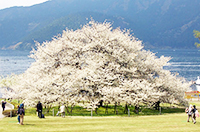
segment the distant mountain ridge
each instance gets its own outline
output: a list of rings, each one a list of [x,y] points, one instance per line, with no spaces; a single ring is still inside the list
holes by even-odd
[[[196,40],[193,36],[193,29],[200,30],[200,1],[198,0],[157,0],[85,0],[52,0],[44,3],[35,5],[30,7],[14,7],[0,10],[0,49],[6,49],[8,48],[24,50],[29,50],[35,45],[34,41],[37,41],[41,43],[44,41],[50,41],[52,37],[61,33],[66,27],[69,29],[76,29],[87,22],[86,18],[93,17],[95,21],[103,22],[106,18],[108,22],[112,22],[114,28],[118,27],[131,29],[136,37],[143,41],[144,45],[150,48],[195,48],[194,43]]]

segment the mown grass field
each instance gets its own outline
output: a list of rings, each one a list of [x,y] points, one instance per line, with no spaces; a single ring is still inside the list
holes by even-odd
[[[103,116],[105,117],[95,116],[92,117],[88,116],[67,116],[64,118],[58,117],[48,116],[44,119],[40,119],[35,115],[26,115],[24,121],[24,125],[18,125],[16,117],[0,119],[0,132],[31,132],[46,131],[53,132],[51,131],[58,132],[73,131],[82,132],[87,131],[85,132],[108,131],[120,131],[142,132],[146,131],[155,132],[168,132],[173,131],[182,132],[186,132],[200,131],[200,118],[197,118],[197,123],[193,124],[191,121],[187,123],[187,116],[183,111],[182,113],[174,111],[175,112],[170,114],[166,113],[162,115],[142,115],[144,116],[131,115],[130,117],[126,116]],[[200,108],[200,102],[191,102],[191,104],[195,104],[199,110]]]
[[[200,119],[197,119],[197,123],[195,125],[191,122],[186,122],[187,118],[187,116],[184,112],[180,114],[168,114],[162,115],[144,116],[122,117],[111,116],[107,117],[86,117],[68,116],[64,118],[58,117],[47,116],[45,119],[38,119],[38,117],[34,116],[25,116],[24,125],[19,125],[18,126],[16,117],[14,118],[5,118],[0,120],[0,131],[3,132],[27,132],[52,131],[56,132],[65,131],[78,131],[82,132],[87,131],[85,132],[104,131],[121,131],[142,132],[146,131],[157,132],[169,132],[173,131],[182,132],[190,132],[196,131],[196,132],[200,130]]]

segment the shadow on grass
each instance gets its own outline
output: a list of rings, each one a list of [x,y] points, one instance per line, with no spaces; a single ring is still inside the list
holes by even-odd
[[[37,126],[34,124],[28,124],[26,123],[23,125],[28,126]]]

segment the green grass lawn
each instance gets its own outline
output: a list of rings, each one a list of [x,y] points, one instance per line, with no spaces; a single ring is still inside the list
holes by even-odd
[[[64,118],[48,116],[44,119],[39,119],[38,117],[34,116],[25,116],[24,125],[19,125],[18,126],[16,117],[12,118],[5,118],[0,120],[0,131],[3,132],[14,131],[19,132],[23,131],[28,132],[49,131],[53,131],[57,132],[62,131],[92,131],[90,132],[99,131],[134,131],[138,132],[151,131],[153,132],[158,131],[166,132],[175,131],[184,131],[182,132],[188,131],[186,132],[193,131],[199,131],[200,129],[200,123],[198,118],[196,125],[191,122],[186,122],[188,116],[184,113],[178,114],[168,114],[162,115],[144,116],[122,117],[113,116],[105,117],[80,117],[72,116],[74,117],[68,116]]]
[[[22,132],[27,132],[52,131],[56,132],[63,131],[61,132],[68,131],[88,131],[92,132],[101,131],[116,131],[116,132],[120,131],[143,132],[147,131],[156,132],[156,131],[161,132],[169,132],[173,131],[182,132],[188,131],[187,132],[200,131],[200,118],[197,118],[197,124],[193,124],[190,118],[190,122],[187,122],[187,116],[182,109],[178,109],[174,108],[173,111],[169,109],[163,110],[161,111],[167,111],[163,113],[165,114],[160,115],[157,111],[154,113],[149,110],[147,114],[144,109],[144,114],[136,115],[132,115],[129,118],[127,115],[101,116],[92,116],[94,117],[88,116],[67,116],[64,118],[58,117],[48,116],[44,119],[40,119],[34,114],[27,114],[25,117],[23,126],[17,124],[17,119],[16,117],[0,119],[0,132]],[[190,102],[190,104],[196,105],[200,111],[200,102],[195,102]],[[35,113],[35,109],[34,112],[28,112],[31,113]],[[153,115],[149,115],[149,113],[152,114]]]

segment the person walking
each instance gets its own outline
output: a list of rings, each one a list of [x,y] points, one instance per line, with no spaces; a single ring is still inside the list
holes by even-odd
[[[36,107],[37,107],[37,110],[36,110],[38,113],[38,117],[41,118],[42,118],[42,104],[39,100],[38,103]]]
[[[23,125],[24,118],[25,112],[23,103],[22,105],[21,103],[19,112],[20,116],[20,125]]]
[[[18,108],[17,112],[17,116],[18,124],[20,124],[20,108],[18,104],[17,108]]]
[[[5,107],[6,103],[3,99],[2,102],[2,106],[3,112],[5,109]]]
[[[191,111],[192,113],[192,120],[195,125],[196,122],[196,113],[195,113],[197,110],[195,105],[194,104]]]
[[[64,118],[65,116],[65,107],[63,103],[62,106],[60,108],[60,112],[62,117]]]
[[[190,105],[188,109],[187,107],[185,111],[187,113],[188,117],[187,121],[188,123],[191,116],[192,118],[192,105]]]

